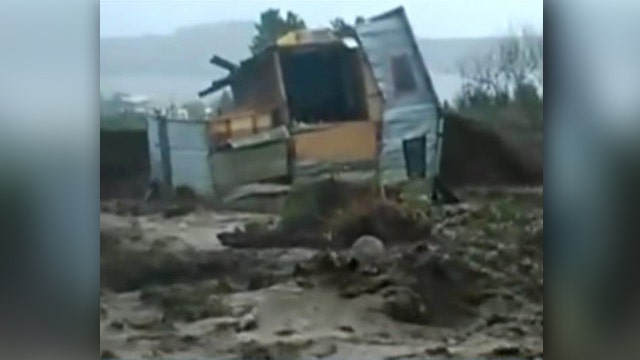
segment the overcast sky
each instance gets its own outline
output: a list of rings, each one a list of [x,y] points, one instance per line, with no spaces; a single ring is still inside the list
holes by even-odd
[[[543,21],[543,0],[398,0],[394,1],[382,0],[299,0],[295,1],[261,0],[164,0],[100,0],[100,37],[127,36],[135,36],[149,34],[168,34],[181,27],[200,24],[239,20],[256,21],[261,11],[271,7],[280,9],[284,12],[290,10],[301,16],[310,27],[326,26],[330,19],[340,16],[349,21],[353,21],[357,15],[361,15],[366,17],[375,15],[401,5],[405,7],[416,35],[431,38],[479,37],[503,34],[512,26],[532,26],[541,32]]]

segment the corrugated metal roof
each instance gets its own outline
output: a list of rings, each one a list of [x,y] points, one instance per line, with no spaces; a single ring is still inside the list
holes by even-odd
[[[383,117],[381,164],[382,180],[387,183],[401,181],[407,179],[402,145],[402,141],[421,136],[426,136],[427,177],[438,175],[440,154],[440,136],[442,129],[438,100],[403,7],[400,7],[370,19],[363,23],[356,25],[358,36],[385,99],[385,111]],[[401,60],[403,74],[394,73],[394,61]],[[408,81],[408,89],[399,89],[399,80]]]

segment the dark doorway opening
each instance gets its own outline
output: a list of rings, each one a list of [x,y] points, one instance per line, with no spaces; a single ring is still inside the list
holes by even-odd
[[[419,136],[419,137],[403,140],[402,147],[403,145],[403,150],[407,175],[409,179],[417,179],[426,177],[426,136]]]

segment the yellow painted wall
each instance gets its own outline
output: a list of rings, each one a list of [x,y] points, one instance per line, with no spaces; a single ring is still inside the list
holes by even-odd
[[[375,159],[376,155],[376,128],[379,124],[369,121],[356,121],[332,125],[327,128],[311,132],[298,134],[294,136],[296,160],[346,161],[363,160]]]
[[[252,112],[248,112],[217,119],[211,122],[210,132],[214,139],[222,140],[226,139],[242,137],[270,129],[272,126],[272,120],[270,114],[256,114]]]

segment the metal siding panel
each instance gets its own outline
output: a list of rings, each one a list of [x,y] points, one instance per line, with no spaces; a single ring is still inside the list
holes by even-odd
[[[440,153],[437,127],[440,123],[437,97],[434,91],[426,68],[418,51],[404,10],[399,10],[358,25],[357,30],[362,46],[367,55],[377,81],[385,99],[385,111],[383,117],[382,151],[380,161],[382,181],[387,183],[401,181],[407,179],[402,150],[402,140],[425,135],[426,141],[427,176],[432,177],[438,174]],[[407,54],[417,87],[411,94],[395,94],[393,90],[393,81],[391,71],[391,57]]]
[[[171,148],[171,155],[172,173],[173,177],[172,182],[175,187],[182,186],[187,186],[194,190],[197,194],[208,196],[213,195],[213,189],[208,160],[208,152],[200,150],[186,150]]]
[[[402,144],[403,140],[426,135],[426,145],[427,171],[430,176],[437,170],[433,167],[438,163],[436,156],[437,152],[436,129],[437,123],[435,120],[437,117],[437,110],[431,105],[420,104],[416,106],[391,109],[385,112],[381,157],[380,156],[382,180],[390,183],[407,180]],[[427,121],[432,118],[435,121]]]
[[[153,181],[160,181],[162,178],[162,162],[159,144],[158,127],[157,120],[153,117],[147,117],[147,130],[149,150],[150,170],[150,179]]]
[[[208,151],[208,146],[206,128],[207,130],[206,123],[189,121],[168,121],[168,128],[170,139],[170,147],[173,149],[188,149],[190,150],[195,149]]]
[[[284,176],[288,174],[287,153],[287,145],[286,141],[280,141],[276,142],[271,142],[254,146],[215,152],[210,159],[212,168],[214,169],[213,178],[215,185],[223,191],[241,185]]]
[[[168,127],[170,150],[170,155],[172,170],[172,182],[174,187],[181,186],[188,186],[198,193],[205,196],[209,196],[213,195],[213,188],[211,170],[208,159],[209,151],[209,146],[207,138],[207,124],[203,122],[173,121],[168,121]]]

